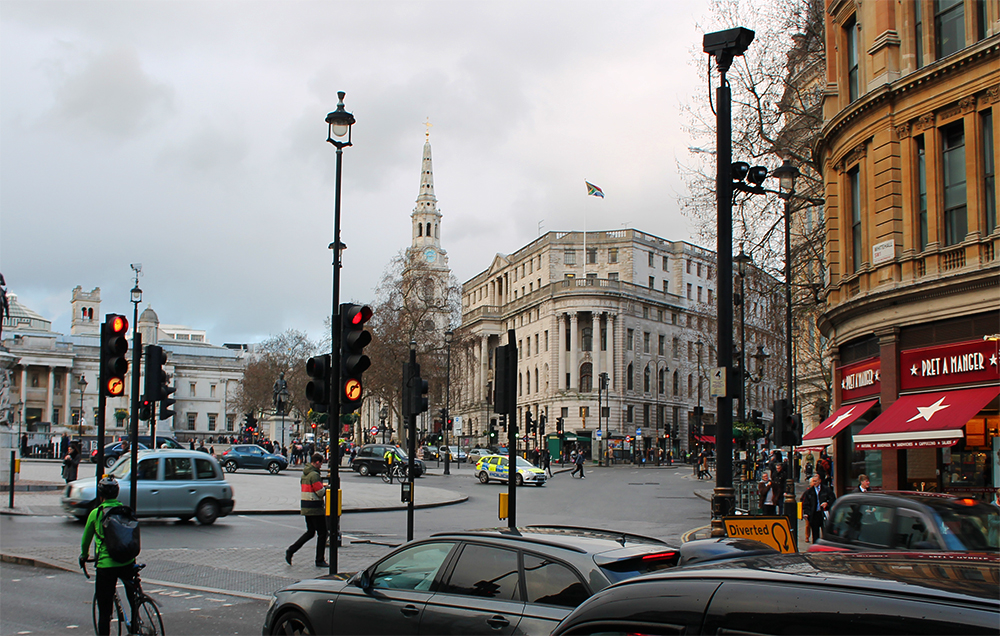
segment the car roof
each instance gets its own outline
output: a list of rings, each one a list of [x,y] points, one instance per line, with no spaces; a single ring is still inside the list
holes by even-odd
[[[898,505],[907,505],[926,506],[936,510],[981,508],[983,512],[994,512],[995,508],[980,501],[958,495],[943,493],[933,493],[909,491],[872,491],[864,493],[847,493],[836,500],[835,505],[839,506],[848,504],[853,501],[860,501],[876,504],[880,503]]]
[[[532,544],[558,548],[584,554],[597,554],[617,552],[624,556],[634,556],[636,551],[644,552],[659,551],[671,546],[660,539],[633,534],[601,529],[570,526],[548,525],[538,526],[523,526],[513,529],[505,527],[487,528],[436,533],[432,537],[437,538],[448,537],[468,539],[499,539],[521,543],[527,546]]]
[[[674,569],[634,578],[613,587],[679,579],[747,580],[756,582],[803,583],[813,586],[862,589],[869,593],[888,592],[946,597],[964,596],[970,599],[988,601],[1000,611],[1000,599],[997,595],[997,586],[1000,581],[1000,555],[984,553],[916,552],[859,552],[853,553],[811,552],[807,553],[763,555]],[[625,594],[634,595],[638,590],[622,590]]]
[[[186,449],[158,449],[140,450],[138,454],[138,458],[149,457],[168,457],[170,456],[183,457],[206,458],[216,462],[216,458],[211,455],[201,451]]]

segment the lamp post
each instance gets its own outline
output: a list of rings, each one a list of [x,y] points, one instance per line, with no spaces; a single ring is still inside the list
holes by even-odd
[[[745,422],[746,416],[746,379],[745,364],[746,360],[745,349],[746,345],[745,332],[745,280],[749,265],[752,261],[751,257],[745,253],[741,241],[739,254],[734,259],[740,281],[739,303],[740,309],[740,334],[739,367],[740,380],[739,385],[738,418],[740,422]]]
[[[779,179],[779,196],[784,202],[785,266],[785,298],[786,302],[785,315],[786,340],[785,344],[786,370],[786,406],[784,410],[786,417],[790,418],[795,408],[792,376],[793,372],[792,363],[791,256],[791,200],[795,191],[795,181],[801,172],[786,158],[780,167],[772,173]],[[794,480],[790,480],[791,492],[785,492],[784,511],[792,527],[793,535],[797,537],[797,516],[795,512],[796,504]],[[791,452],[789,452],[789,468],[791,468]],[[782,427],[787,427],[787,422],[781,422]]]
[[[77,382],[80,394],[80,408],[78,418],[78,430],[77,441],[82,441],[82,434],[85,423],[83,407],[84,395],[88,382],[84,374],[81,374]]]
[[[601,402],[601,393],[603,390],[605,397],[605,401],[608,405],[609,411],[608,417],[605,420],[604,443],[605,451],[602,458],[604,461],[602,465],[611,466],[609,439],[610,400],[608,395],[609,389],[609,374],[605,372],[599,373],[599,398],[598,421],[598,429],[600,429],[602,416],[603,412]]]
[[[444,475],[450,475],[450,452],[449,439],[450,401],[450,370],[451,346],[454,332],[450,329],[444,333],[445,342],[447,350],[446,367],[446,393],[445,416],[443,424],[444,432],[444,442],[446,450],[445,456]]]
[[[285,433],[285,424],[284,422],[286,406],[290,395],[287,389],[287,382],[284,378],[284,372],[279,372],[279,378],[275,383],[273,389],[273,399],[275,410],[280,417],[281,437],[281,446],[284,447]]]
[[[130,472],[131,476],[130,499],[130,506],[135,510],[137,503],[137,472],[138,450],[138,423],[141,347],[142,347],[141,336],[137,330],[138,320],[138,307],[142,299],[142,291],[138,285],[138,278],[141,271],[141,264],[130,264],[131,268],[135,273],[135,284],[130,293],[130,299],[133,305],[132,364],[130,411],[130,439],[131,455]],[[151,444],[155,449],[155,442],[151,437]]]
[[[336,147],[336,164],[334,226],[333,242],[329,246],[333,251],[331,334],[330,403],[328,409],[328,424],[331,430],[339,429],[340,403],[340,320],[339,307],[341,259],[343,245],[340,240],[341,210],[342,159],[344,148],[352,145],[351,135],[352,127],[356,120],[353,115],[345,110],[344,103],[345,92],[339,91],[337,110],[328,114],[325,120],[328,124],[328,142]],[[337,573],[337,548],[340,542],[339,505],[336,510],[327,517],[330,545],[329,570],[330,576]],[[340,499],[340,481],[338,468],[339,454],[331,452],[328,463],[330,491],[327,495]],[[336,464],[334,455],[338,455]]]
[[[660,466],[659,430],[660,424],[663,419],[663,412],[660,411],[659,396],[665,389],[665,375],[661,376],[661,371],[659,366],[661,361],[657,360],[656,364],[655,393],[656,423],[655,439],[656,455],[656,466]],[[663,374],[669,372],[669,366],[664,363]],[[666,431],[666,425],[664,422],[664,430]]]
[[[388,415],[388,409],[386,404],[381,404],[379,411],[380,423],[380,427],[382,434],[382,443],[385,444],[386,442],[386,431],[387,429],[386,422]]]

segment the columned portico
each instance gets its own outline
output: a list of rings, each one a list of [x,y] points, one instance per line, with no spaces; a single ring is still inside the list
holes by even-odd
[[[577,311],[570,314],[570,358],[569,369],[570,375],[568,388],[572,390],[579,390],[579,324]]]

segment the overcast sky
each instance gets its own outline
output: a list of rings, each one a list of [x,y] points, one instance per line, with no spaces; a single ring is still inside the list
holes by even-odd
[[[487,268],[495,253],[511,253],[543,232],[584,229],[633,227],[673,240],[690,240],[693,228],[679,212],[678,196],[685,190],[675,167],[688,145],[680,106],[706,95],[704,66],[690,64],[692,49],[699,49],[708,3],[698,0],[616,2],[540,1],[345,2],[245,1],[1,1],[0,6],[0,271],[21,302],[54,321],[54,329],[68,334],[71,290],[102,288],[102,312],[131,313],[132,263],[142,262],[143,307],[150,304],[163,322],[207,330],[210,342],[254,342],[293,327],[318,340],[330,308],[335,149],[326,142],[325,115],[336,108],[338,89],[358,121],[344,156],[342,238],[345,243],[342,300],[367,301],[392,256],[410,243],[410,218],[418,191],[425,119],[430,118],[436,193],[442,215],[442,241],[459,282]],[[586,196],[585,179],[605,189],[605,200]]]

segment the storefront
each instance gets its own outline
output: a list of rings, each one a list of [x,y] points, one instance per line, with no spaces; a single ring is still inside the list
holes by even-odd
[[[998,485],[999,470],[997,465],[1000,381],[998,341],[990,337],[961,342],[899,351],[898,397],[866,426],[852,435],[853,451],[868,458],[867,465],[877,467],[881,484],[872,479],[873,486],[883,485],[890,489],[961,493],[987,498]]]

